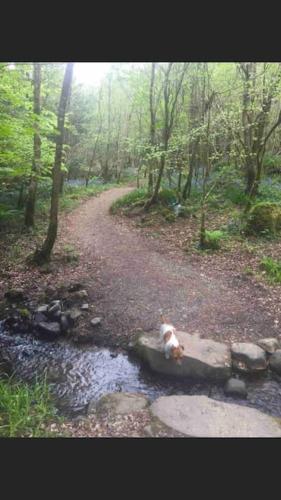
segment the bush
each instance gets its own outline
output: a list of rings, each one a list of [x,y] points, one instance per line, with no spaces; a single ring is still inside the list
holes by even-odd
[[[281,262],[273,259],[269,257],[264,257],[261,261],[261,268],[265,271],[268,276],[269,280],[274,283],[281,283]]]
[[[276,203],[266,202],[260,202],[252,207],[248,215],[246,226],[245,230],[246,234],[262,234],[260,235],[274,234],[281,229],[281,205]]]
[[[170,206],[176,204],[177,202],[177,195],[175,191],[171,189],[163,189],[159,192],[158,197],[159,203],[166,206]]]
[[[242,184],[238,183],[234,183],[230,185],[225,189],[225,198],[229,200],[234,204],[236,205],[243,206],[247,204],[249,200],[249,197],[244,193]]]
[[[227,238],[227,236],[224,231],[218,230],[210,231],[206,230],[205,233],[205,243],[204,248],[209,249],[216,250],[220,248],[222,240]]]

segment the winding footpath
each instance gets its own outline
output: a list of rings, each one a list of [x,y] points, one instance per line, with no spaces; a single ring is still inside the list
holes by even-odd
[[[73,242],[80,255],[80,265],[86,269],[87,283],[90,298],[96,306],[97,313],[102,314],[104,331],[116,336],[129,336],[138,329],[149,331],[159,327],[159,316],[161,311],[181,330],[193,333],[197,332],[203,337],[223,341],[244,341],[254,333],[255,337],[276,336],[276,331],[271,321],[265,317],[263,308],[251,303],[228,283],[218,278],[207,278],[189,264],[188,257],[181,252],[170,254],[165,250],[165,241],[146,238],[138,230],[131,227],[121,218],[110,214],[109,209],[113,202],[133,188],[115,188],[101,194],[98,198],[92,198],[64,218],[64,236],[67,242]]]

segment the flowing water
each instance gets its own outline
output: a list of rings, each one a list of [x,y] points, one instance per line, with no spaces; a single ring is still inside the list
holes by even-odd
[[[45,374],[49,383],[59,411],[63,414],[73,416],[79,413],[85,413],[89,402],[98,399],[103,395],[110,392],[137,392],[145,394],[151,401],[162,395],[182,394],[195,395],[203,394],[216,399],[251,406],[271,415],[281,417],[281,384],[268,373],[262,376],[247,378],[248,400],[230,398],[225,396],[221,385],[206,383],[195,383],[189,380],[180,381],[153,373],[132,356],[122,352],[115,352],[105,348],[73,346],[66,342],[51,343],[17,335],[8,335],[3,332],[0,325],[0,351],[3,358],[9,360],[12,365],[16,378],[30,382]]]

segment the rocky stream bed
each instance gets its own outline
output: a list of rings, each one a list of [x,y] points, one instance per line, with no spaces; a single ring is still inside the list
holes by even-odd
[[[0,323],[0,366],[20,380],[31,381],[46,375],[59,412],[69,418],[90,414],[99,400],[108,394],[127,393],[144,395],[154,417],[184,435],[204,435],[188,416],[210,414],[210,420],[214,419],[212,428],[207,435],[243,435],[279,435],[279,419],[281,415],[280,350],[275,339],[259,342],[262,347],[244,343],[229,346],[178,331],[181,341],[185,343],[186,353],[181,367],[175,366],[164,358],[157,340],[157,332],[138,334],[134,343],[128,344],[128,349],[112,349],[95,346],[95,336],[99,323],[98,319],[90,320],[92,331],[91,342],[74,343],[72,337],[65,334],[77,323],[82,311],[88,311],[85,305],[86,293],[71,290],[63,300],[53,300],[48,303],[34,306],[32,313],[27,309],[20,322],[18,312],[24,310],[12,304],[16,300],[6,297],[11,306],[8,318]],[[245,420],[244,432],[237,423],[239,419]],[[183,422],[177,423],[177,417],[181,413]],[[202,416],[202,425],[206,427],[205,421]],[[215,407],[209,405],[216,400]],[[224,427],[228,420],[230,427]],[[277,417],[276,422],[269,417]],[[259,410],[251,413],[250,409]],[[220,420],[216,415],[218,411]],[[269,420],[263,421],[268,416]]]

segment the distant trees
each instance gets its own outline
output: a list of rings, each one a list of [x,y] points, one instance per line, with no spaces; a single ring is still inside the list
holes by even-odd
[[[41,83],[41,63],[33,63],[33,74],[34,96],[33,106],[34,118],[34,133],[33,158],[28,190],[25,213],[25,225],[28,227],[34,227],[34,220],[36,196],[38,179],[38,175],[40,171],[41,149],[41,143],[39,122],[41,109],[40,101]]]
[[[57,114],[65,65],[61,63],[0,63],[0,183],[2,191],[17,190],[17,199],[13,208],[23,211],[25,227],[33,227],[36,221],[36,195],[43,181],[50,184],[59,175],[61,192],[64,180],[80,178],[87,187],[93,177],[98,176],[102,182],[119,181],[126,175],[136,178],[138,185],[146,187],[148,196],[147,208],[157,202],[161,188],[168,187],[176,189],[179,200],[187,200],[197,185],[202,190],[217,169],[227,167],[243,187],[246,197],[252,202],[258,194],[266,162],[271,158],[271,173],[281,168],[281,145],[279,129],[281,122],[281,63],[207,63],[167,62],[169,63],[114,64],[109,73],[99,86],[90,88],[74,82],[70,106],[64,120],[64,148],[59,144],[62,134],[57,119]],[[52,228],[56,226],[57,187],[52,190]],[[49,228],[48,244],[50,248],[56,230]],[[4,210],[0,195],[0,217]]]
[[[258,191],[262,173],[263,161],[268,140],[274,131],[281,123],[281,110],[269,129],[270,119],[270,112],[274,98],[280,90],[281,72],[281,64],[277,65],[277,69],[269,68],[268,64],[264,63],[261,68],[258,75],[258,63],[240,63],[239,66],[241,76],[243,83],[242,108],[242,119],[243,133],[239,137],[241,143],[244,151],[246,182],[245,192],[251,197],[255,197]]]

